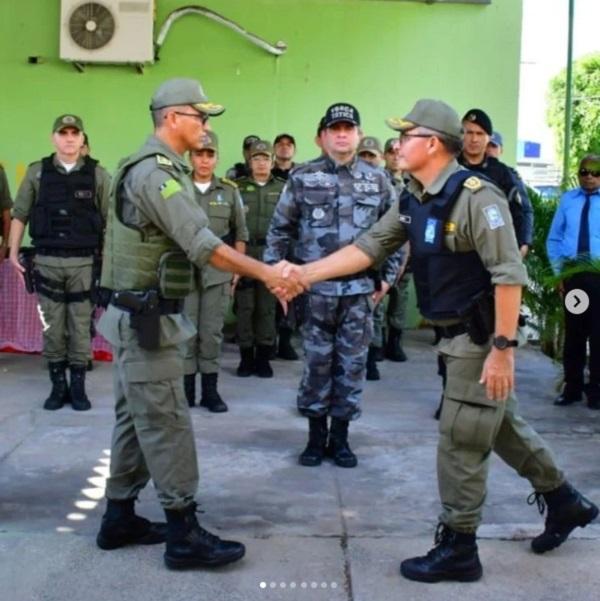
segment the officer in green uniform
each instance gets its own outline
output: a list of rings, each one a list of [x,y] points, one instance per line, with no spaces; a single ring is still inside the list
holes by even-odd
[[[99,256],[106,218],[110,185],[110,176],[95,160],[80,155],[83,139],[83,124],[81,118],[67,113],[56,118],[52,130],[52,142],[55,148],[55,153],[29,166],[16,196],[11,228],[10,261],[21,274],[24,270],[19,261],[19,253],[25,227],[28,223],[35,254],[33,275],[43,322],[43,353],[48,362],[52,390],[43,407],[48,410],[60,409],[68,401],[75,410],[88,410],[91,406],[85,390],[85,369],[91,353],[90,329],[92,310],[91,297],[93,260]],[[70,369],[70,388],[66,379],[67,365]]]
[[[7,254],[11,218],[10,213],[12,206],[12,201],[9,187],[5,171],[2,165],[0,165],[0,239],[0,263],[6,258]]]
[[[98,328],[113,347],[116,424],[113,431],[110,472],[106,487],[107,507],[96,542],[102,549],[113,549],[131,543],[152,544],[166,541],[165,563],[172,569],[202,566],[213,567],[241,559],[246,550],[241,543],[222,540],[203,529],[197,522],[195,497],[198,481],[195,441],[183,385],[184,363],[181,344],[195,334],[194,326],[182,312],[183,299],[194,289],[194,265],[201,268],[209,262],[216,268],[258,278],[287,298],[303,289],[298,283],[288,287],[281,275],[281,266],[268,266],[235,251],[209,230],[207,216],[194,199],[194,187],[183,155],[197,146],[209,116],[222,114],[224,107],[209,102],[198,82],[190,79],[171,79],[162,84],[153,95],[150,106],[155,132],[136,153],[121,161],[111,190],[101,284],[111,297]],[[152,523],[134,513],[134,500],[151,478],[167,518],[167,525]]]
[[[195,374],[201,372],[202,395],[200,405],[212,412],[224,412],[228,409],[217,390],[217,383],[224,321],[231,297],[232,274],[216,269],[209,264],[196,272],[198,290],[185,297],[184,311],[197,328],[197,334],[187,342],[185,365],[184,387],[189,406],[195,406]],[[195,189],[195,199],[207,215],[211,231],[225,242],[233,246],[238,252],[245,253],[248,234],[242,201],[236,184],[226,178],[217,178],[214,173],[218,160],[218,139],[215,133],[206,130],[197,148],[190,151],[190,158],[193,170],[192,177]]]
[[[237,369],[237,376],[246,377],[254,374],[263,378],[269,378],[274,375],[269,360],[275,340],[276,330],[276,301],[261,282],[247,278],[240,278],[235,290],[235,300],[238,342],[240,349],[241,361]],[[266,235],[280,194],[285,182],[271,174],[273,163],[273,150],[269,141],[259,140],[253,143],[250,149],[250,165],[251,175],[237,180],[246,213],[246,222],[249,230],[248,255],[261,260],[266,242]]]
[[[442,335],[438,348],[447,366],[447,381],[439,429],[438,460],[438,481],[442,507],[435,547],[426,556],[407,559],[401,563],[401,573],[408,579],[429,582],[444,580],[475,581],[482,573],[475,540],[485,497],[491,451],[495,451],[505,462],[530,481],[535,491],[530,500],[548,508],[544,532],[531,541],[533,552],[544,553],[562,544],[574,528],[586,525],[598,515],[598,508],[567,483],[545,442],[518,414],[517,401],[513,393],[515,340],[522,287],[528,281],[516,241],[506,198],[494,185],[471,174],[455,161],[461,149],[461,123],[456,112],[441,100],[419,100],[405,118],[388,120],[389,126],[400,131],[402,169],[411,175],[406,191],[376,225],[353,244],[320,261],[284,271],[303,278],[305,285],[358,271],[379,262],[410,238],[417,299],[421,313],[439,327]]]

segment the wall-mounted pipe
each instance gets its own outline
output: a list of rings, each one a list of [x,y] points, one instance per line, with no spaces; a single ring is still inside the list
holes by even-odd
[[[171,27],[175,21],[184,16],[190,14],[197,14],[205,17],[231,29],[259,47],[272,54],[278,56],[286,52],[287,48],[287,44],[283,41],[279,41],[272,45],[258,36],[248,31],[233,21],[207,8],[196,5],[191,5],[177,8],[168,15],[160,29],[154,45],[155,59],[158,60],[160,50]]]

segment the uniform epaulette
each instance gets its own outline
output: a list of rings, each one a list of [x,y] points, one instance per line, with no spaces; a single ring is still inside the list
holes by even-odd
[[[238,184],[234,181],[226,177],[221,177],[220,180],[223,183],[231,186],[237,189],[238,188]]]
[[[475,176],[471,176],[463,182],[463,186],[472,192],[476,192],[483,188],[483,183],[481,179]]]
[[[156,158],[157,164],[159,165],[171,167],[173,166],[173,162],[169,159],[163,155],[157,153]]]

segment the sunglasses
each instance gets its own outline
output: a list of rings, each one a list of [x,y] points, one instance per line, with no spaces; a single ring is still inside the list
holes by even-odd
[[[594,170],[590,170],[585,168],[581,168],[578,172],[579,176],[584,177],[588,176],[589,175],[593,177],[600,177],[600,171]]]
[[[199,120],[203,125],[208,121],[209,117],[210,116],[204,113],[193,113],[174,111],[174,113],[181,116],[185,116],[193,118]]]

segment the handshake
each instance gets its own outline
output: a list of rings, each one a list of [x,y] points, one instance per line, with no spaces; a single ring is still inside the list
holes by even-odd
[[[297,265],[284,260],[272,266],[264,265],[267,269],[263,280],[269,291],[277,297],[282,304],[287,303],[310,288],[310,283],[308,279],[306,267],[301,265]]]

